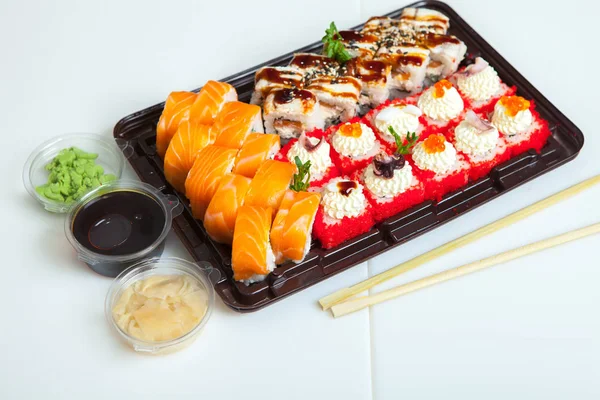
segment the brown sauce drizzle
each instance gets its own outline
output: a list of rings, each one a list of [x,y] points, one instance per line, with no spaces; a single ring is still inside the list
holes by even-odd
[[[296,72],[291,70],[287,71],[282,71],[274,68],[268,67],[260,70],[256,75],[255,81],[258,81],[263,79],[273,83],[292,86],[301,83],[301,76]],[[297,77],[293,76],[289,76],[295,73]]]
[[[459,44],[462,42],[456,38],[449,35],[443,35],[431,33],[426,33],[428,34],[424,34],[420,41],[423,44],[428,47],[435,47],[447,43]]]
[[[309,91],[300,89],[290,88],[288,89],[283,89],[276,91],[274,95],[273,102],[277,104],[284,104],[289,103],[296,99],[304,100],[314,100],[315,98],[313,94]]]
[[[337,187],[340,193],[345,196],[349,196],[353,190],[357,188],[357,183],[354,181],[341,181],[337,183]]]
[[[348,74],[355,77],[359,79],[364,83],[376,81],[385,81],[388,64],[382,61],[374,60],[353,60],[347,63],[348,70]],[[361,68],[369,72],[363,73],[359,72]]]
[[[347,30],[345,31],[339,31],[339,35],[341,36],[343,41],[347,42],[352,41],[358,41],[360,42],[364,40],[364,35],[359,32],[351,30]]]
[[[403,55],[397,58],[398,63],[405,65],[414,65],[421,66],[423,62],[423,58],[418,56],[408,55]]]
[[[294,65],[304,69],[318,67],[336,66],[337,63],[333,60],[327,57],[315,54],[296,54],[290,64],[290,65]]]

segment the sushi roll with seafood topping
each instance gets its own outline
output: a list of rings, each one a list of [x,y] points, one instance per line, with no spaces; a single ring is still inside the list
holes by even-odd
[[[399,91],[415,93],[423,89],[428,67],[430,60],[430,50],[413,42],[406,42],[394,40],[383,41],[374,59],[386,62],[392,66],[392,79],[390,82],[390,88]]]
[[[365,118],[376,134],[378,139],[384,144],[388,152],[395,152],[397,148],[397,136],[400,137],[401,142],[404,142],[409,133],[414,133],[422,140],[428,136],[428,131],[426,122],[422,112],[417,106],[401,101],[390,101],[379,107],[371,111]]]
[[[271,243],[275,257],[276,264],[280,264],[289,260],[295,263],[299,263],[303,261],[311,246],[311,235],[316,215],[320,202],[321,194],[302,191],[288,190],[284,196],[282,202],[273,222],[270,237]]]
[[[355,173],[355,177],[364,185],[366,197],[372,207],[372,213],[375,223],[380,222],[424,201],[425,197],[424,186],[413,173],[413,168],[403,155],[395,153],[389,154],[382,152],[375,157],[372,162],[363,170]]]
[[[270,241],[270,232],[272,220],[272,210],[269,208],[254,206],[242,205],[238,210],[235,222],[235,229],[233,235],[231,264],[233,272],[233,277],[236,281],[240,281],[247,285],[264,280],[269,273],[275,268],[275,258]]]
[[[201,88],[190,110],[189,117],[190,119],[203,124],[212,124],[218,114],[226,103],[238,100],[237,92],[233,86],[227,83],[210,80]]]
[[[391,67],[392,66],[382,61],[374,60],[366,60],[358,58],[353,58],[344,65],[342,72],[346,75],[355,77],[361,82],[361,95],[359,99],[359,105],[362,107],[376,107],[386,101],[390,95]]]
[[[451,35],[444,35],[433,33],[427,33],[418,36],[418,42],[430,50],[430,56],[431,60],[429,64],[429,69],[427,75],[433,82],[440,78],[445,78],[456,72],[460,63],[464,59],[467,49],[466,45],[462,41],[456,37]]]
[[[474,181],[486,176],[494,167],[506,161],[510,158],[510,153],[507,149],[505,139],[500,137],[498,130],[488,121],[471,110],[468,110],[464,120],[456,126],[451,134],[451,140],[457,150],[464,154],[471,167],[469,170],[469,178]]]
[[[248,137],[252,132],[263,133],[263,125],[261,115],[261,108],[258,106],[235,101],[225,104],[219,112],[211,129],[215,132],[216,136],[215,145],[236,149],[240,149]]]
[[[278,209],[284,195],[290,184],[295,173],[295,167],[288,163],[275,160],[266,160],[260,166],[251,182],[244,199],[244,204],[271,208],[274,212]]]
[[[317,213],[313,228],[313,236],[319,240],[323,248],[327,249],[335,247],[348,240],[369,231],[374,224],[371,212],[371,207],[364,194],[363,187],[358,181],[345,178],[334,178],[324,188],[321,204]]]
[[[207,208],[203,221],[205,229],[210,238],[219,243],[231,244],[235,228],[235,222],[238,210],[243,203],[244,198],[251,182],[251,179],[238,174],[227,174],[224,175]]]
[[[338,169],[333,163],[331,157],[331,146],[325,139],[325,133],[320,130],[316,130],[307,133],[303,133],[298,139],[293,139],[288,142],[275,157],[276,160],[289,162],[296,165],[296,157],[302,165],[310,161],[309,170],[309,191],[319,191],[324,184],[334,178],[340,175]]]
[[[379,38],[375,35],[352,30],[346,30],[344,31],[339,31],[339,36],[346,50],[347,50],[351,57],[365,59],[372,59],[376,52],[378,45]]]
[[[412,26],[415,31],[425,31],[440,34],[446,34],[450,24],[449,19],[446,15],[434,10],[423,8],[408,7],[408,8],[403,9],[399,19],[401,23]]]
[[[199,152],[190,171],[185,181],[185,190],[186,196],[190,201],[190,205],[194,218],[203,220],[206,210],[214,195],[223,177],[227,174],[231,172],[235,161],[237,150],[215,145],[208,145]]]
[[[324,75],[313,78],[305,88],[310,91],[317,97],[322,115],[325,120],[325,124],[329,125],[348,121],[356,115],[362,86],[361,82],[357,78],[349,76],[337,76],[335,77]]]
[[[282,66],[284,67],[265,67],[261,68],[256,72],[254,90],[251,101],[251,104],[261,105],[266,97],[273,89],[280,88],[301,88],[303,84],[303,74],[296,69],[297,68]]]
[[[383,145],[378,141],[372,129],[359,118],[356,118],[348,122],[331,128],[326,133],[333,150],[331,153],[333,161],[343,175],[348,175],[359,169],[364,168],[373,158],[377,154],[383,149]]]
[[[432,134],[423,141],[416,144],[412,152],[412,159],[415,166],[415,174],[420,181],[424,183],[425,187],[425,198],[439,201],[446,194],[462,187],[468,183],[468,177],[469,163],[465,160],[464,156],[457,152],[453,145],[447,141],[444,135],[440,134]]]
[[[527,100],[520,96],[502,96],[495,105],[492,117],[492,123],[500,132],[506,141],[512,156],[515,156],[532,149],[539,153],[547,141],[551,134],[547,122],[541,118],[534,108],[533,102]]]
[[[322,114],[317,98],[311,91],[293,88],[291,89],[275,89],[270,92],[265,101],[263,106],[264,114],[264,124],[266,133],[274,133],[280,135],[283,140],[299,137],[301,133],[315,129],[323,129],[325,121]]]
[[[262,162],[268,159],[273,159],[280,149],[280,136],[273,134],[250,133],[237,155],[235,164],[233,169],[233,173],[242,175],[252,179]]]
[[[156,130],[156,150],[160,157],[163,158],[173,137],[177,131],[180,123],[189,118],[190,110],[197,97],[196,93],[181,91],[170,93],[165,103],[164,108],[157,125]]]
[[[423,113],[426,121],[432,133],[437,132],[445,133],[449,129],[456,125],[460,121],[459,116],[463,113],[464,107],[464,101],[457,90],[448,80],[442,79],[420,94],[417,104],[419,108]]]
[[[213,143],[215,139],[210,126],[196,122],[195,120],[188,120],[181,122],[176,133],[173,137],[164,156],[164,172],[165,178],[178,192],[185,193],[185,182],[189,172],[193,165],[200,151],[208,145]]]
[[[491,112],[495,104],[501,96],[513,95],[517,87],[509,87],[501,81],[495,69],[480,57],[477,57],[474,64],[468,66],[455,74],[451,79],[455,84],[466,103],[474,112]]]
[[[296,53],[288,65],[303,74],[305,81],[309,81],[318,76],[337,76],[340,67],[339,63],[335,60],[326,56],[312,53]]]
[[[400,26],[402,25],[400,21],[389,17],[376,16],[370,18],[364,25],[360,33],[374,35],[380,38],[380,39],[391,34],[392,32],[400,30]]]

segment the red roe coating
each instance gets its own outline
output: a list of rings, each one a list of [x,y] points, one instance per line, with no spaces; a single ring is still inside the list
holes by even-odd
[[[415,165],[413,168],[413,172],[419,181],[423,182],[425,189],[425,200],[431,200],[440,201],[444,195],[461,188],[467,184],[469,178],[468,174],[470,166],[464,159],[462,155],[458,156],[464,161],[465,167],[449,174],[440,179],[434,172],[422,170]],[[410,157],[406,158],[414,165],[414,163]]]
[[[328,249],[335,247],[346,241],[369,231],[374,225],[374,221],[371,212],[371,208],[368,204],[367,207],[361,215],[353,218],[345,217],[333,224],[329,224],[325,221],[330,218],[325,214],[322,206],[319,207],[313,227],[313,236],[320,241],[323,248]]]
[[[388,218],[408,209],[425,201],[425,193],[424,186],[421,182],[402,193],[390,199],[385,199],[383,200],[372,193],[369,190],[364,184],[363,176],[364,171],[357,171],[352,178],[361,182],[364,187],[363,191],[367,200],[371,206],[371,213],[376,224]]]
[[[530,150],[535,150],[538,154],[546,144],[551,134],[547,121],[541,118],[539,114],[535,109],[535,104],[532,100],[530,110],[532,112],[533,120],[533,126],[536,126],[528,139],[517,143],[509,143],[508,145],[511,157],[515,157]]]

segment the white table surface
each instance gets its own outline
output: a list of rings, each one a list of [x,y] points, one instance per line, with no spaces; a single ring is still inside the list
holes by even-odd
[[[586,144],[578,159],[420,238],[256,313],[239,316],[220,303],[202,337],[184,352],[158,358],[135,354],[115,340],[104,319],[102,302],[112,280],[100,277],[77,261],[63,234],[62,216],[47,213],[27,195],[21,182],[21,169],[31,150],[44,140],[64,132],[89,131],[111,136],[113,124],[129,113],[164,100],[170,90],[198,88],[205,80],[221,78],[319,39],[331,19],[342,29],[402,6],[403,1],[311,0],[296,3],[276,0],[238,1],[83,1],[3,0],[0,4],[0,104],[4,150],[0,165],[4,181],[0,203],[3,261],[0,375],[0,399],[173,399],[177,398],[310,399],[596,399],[600,397],[600,304],[598,252],[600,236],[591,237],[414,294],[335,320],[318,309],[317,299],[424,252],[597,173],[600,142],[596,136],[598,97],[598,3],[584,0],[571,1],[564,7],[552,2],[507,0],[485,4],[476,0],[451,2],[453,8],[586,133]],[[600,186],[385,284],[385,288],[598,221]],[[165,254],[190,258],[173,233],[168,238]]]

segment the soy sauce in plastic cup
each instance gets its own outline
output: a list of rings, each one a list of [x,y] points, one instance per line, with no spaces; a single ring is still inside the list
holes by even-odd
[[[164,246],[164,241],[171,227],[172,219],[181,213],[182,207],[175,196],[166,196],[152,186],[140,182],[120,180],[100,187],[87,194],[69,210],[65,224],[65,232],[68,239],[77,252],[79,258],[87,264],[94,271],[104,276],[115,277],[129,266],[145,258],[161,256]]]

